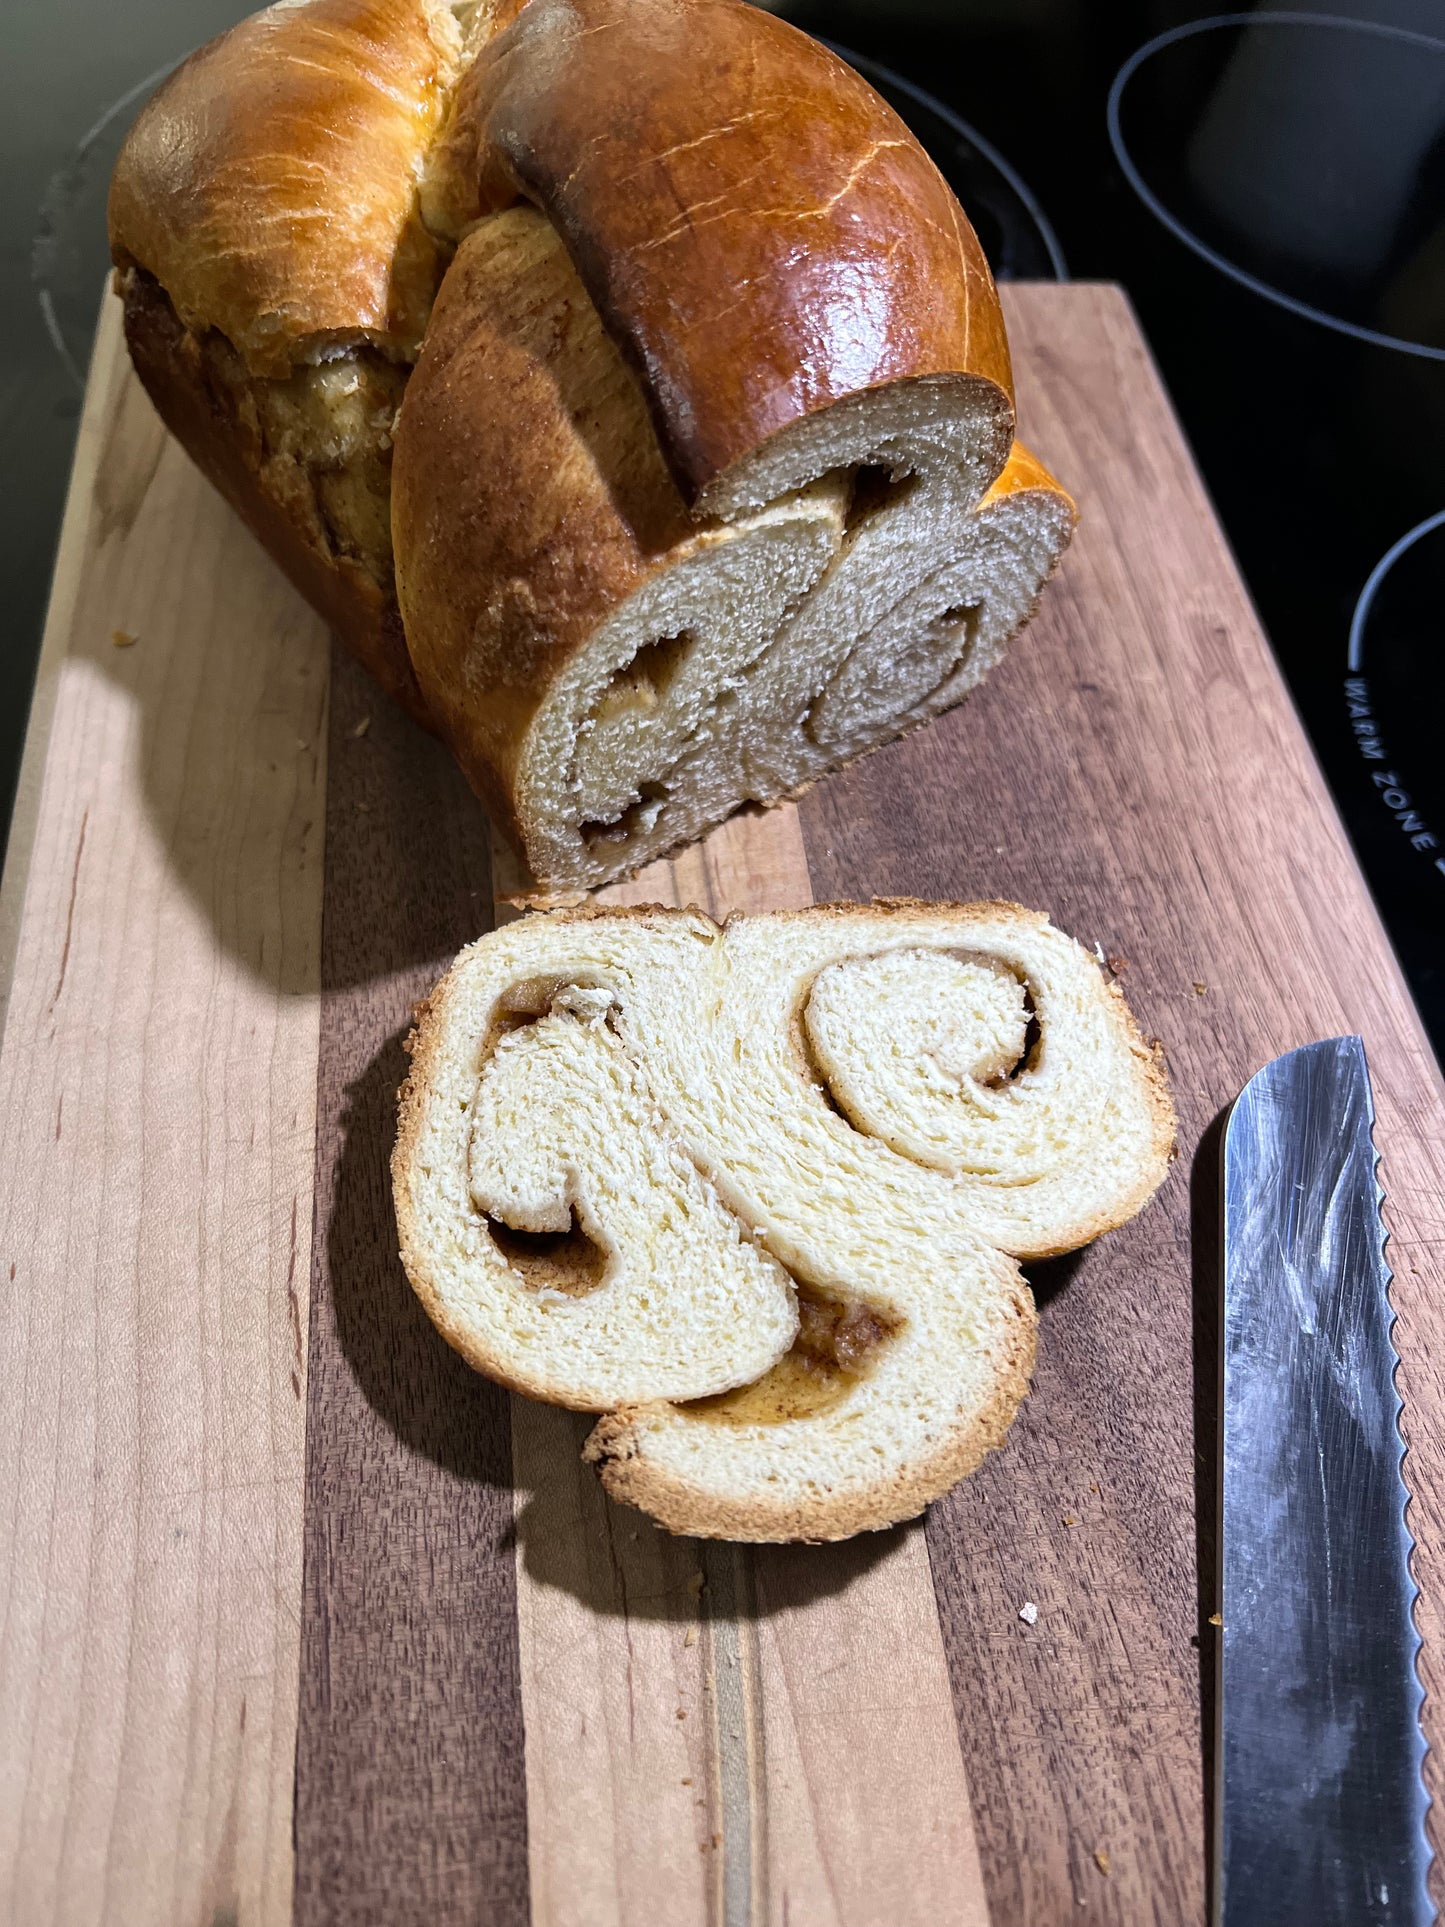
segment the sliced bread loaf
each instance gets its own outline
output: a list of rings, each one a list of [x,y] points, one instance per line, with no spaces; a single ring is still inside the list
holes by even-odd
[[[164,419],[311,601],[395,697],[448,743],[545,900],[560,900],[635,871],[750,801],[771,802],[960,700],[1026,619],[1071,536],[1074,507],[1062,488],[1015,445],[1012,377],[1002,311],[980,245],[944,178],[894,111],[825,46],[738,0],[280,0],[185,60],[138,116],[113,176],[109,224],[133,361]]]

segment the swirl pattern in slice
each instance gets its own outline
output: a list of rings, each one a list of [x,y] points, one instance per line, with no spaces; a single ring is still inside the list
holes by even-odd
[[[750,1539],[836,1538],[913,1515],[1001,1443],[1032,1369],[1036,1319],[1017,1257],[1067,1248],[1130,1217],[1164,1175],[1173,1118],[1161,1074],[1116,991],[1080,946],[1018,906],[887,903],[733,919],[722,929],[696,911],[589,912],[523,919],[466,951],[421,1016],[394,1165],[404,1262],[433,1319],[477,1367],[536,1395],[605,1412],[586,1448],[608,1490],[678,1531]],[[555,1247],[518,1250],[517,1239],[557,1240]]]

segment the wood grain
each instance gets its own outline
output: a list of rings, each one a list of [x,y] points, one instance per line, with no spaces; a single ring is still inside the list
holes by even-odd
[[[301,1560],[304,1338],[311,1224],[327,672],[318,626],[162,431],[125,367],[113,304],[98,341],[46,650],[51,730],[23,839],[31,842],[0,1070],[0,1908],[17,1927],[288,1920]]]
[[[865,1927],[884,1919],[904,1927],[986,1927],[986,1910],[926,1551],[919,1530],[893,1532],[841,1547],[743,1548],[671,1539],[640,1514],[609,1504],[579,1454],[589,1423],[561,1410],[513,1400],[513,1456],[518,1492],[532,1494],[519,1517],[517,1585],[526,1734],[533,1921],[543,1927],[646,1927],[653,1922]],[[699,844],[597,895],[607,902],[696,904],[713,915],[805,906],[812,891],[795,807],[740,813]],[[502,850],[495,868],[511,888],[519,879]]]
[[[1445,1313],[1437,1291],[1445,1236],[1445,1112],[1438,1072],[1364,885],[1124,299],[1112,288],[1004,289],[1028,442],[1081,498],[1080,531],[1039,617],[1004,665],[962,710],[807,795],[799,813],[819,894],[1006,895],[1049,910],[1063,927],[1121,960],[1122,983],[1147,1032],[1164,1037],[1181,1117],[1180,1163],[1146,1215],[1076,1259],[1037,1268],[1044,1326],[1038,1375],[1007,1449],[929,1513],[928,1535],[994,1922],[1182,1922],[1203,1917],[1206,1842],[1199,1681],[1212,1682],[1218,1178],[1215,1118],[1261,1062],[1311,1038],[1363,1031],[1378,1101],[1417,1536],[1431,1778],[1438,1800],[1445,1535]],[[1024,1597],[1040,1607],[1032,1630],[1015,1617]]]
[[[434,1331],[407,1284],[398,1257],[388,1168],[411,1013],[460,946],[491,921],[488,825],[442,749],[386,703],[339,648],[333,661],[307,1440],[305,1585],[296,1791],[297,1927],[518,1926],[528,1918],[525,1807],[512,1545],[512,1477],[506,1396],[468,1369]]]
[[[1445,1093],[1385,939],[1123,300],[1080,285],[1005,290],[1027,434],[1082,499],[1081,532],[1035,626],[966,709],[809,792],[797,809],[747,815],[621,894],[729,909],[856,894],[1017,895],[1115,958],[1143,1023],[1166,1040],[1183,1122],[1181,1163],[1154,1208],[1082,1258],[1036,1269],[1044,1336],[1038,1379],[1007,1447],[915,1529],[830,1548],[732,1549],[671,1540],[604,1500],[577,1460],[579,1421],[500,1397],[456,1362],[419,1313],[397,1268],[385,1164],[410,1003],[492,914],[486,824],[439,752],[319,646],[315,625],[157,426],[102,331],[46,645],[47,683],[28,751],[28,795],[0,906],[16,959],[0,1068],[0,1575],[0,1922],[281,1924],[292,1904],[304,1922],[853,1923],[909,1921],[1185,1923],[1202,1919],[1212,1560],[1218,1112],[1260,1061],[1307,1038],[1360,1028],[1375,1078],[1392,1244],[1436,1794],[1445,1598]]]

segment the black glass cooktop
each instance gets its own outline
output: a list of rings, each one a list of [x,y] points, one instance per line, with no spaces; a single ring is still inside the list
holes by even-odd
[[[960,192],[1000,278],[1083,277],[1121,280],[1133,299],[1435,1040],[1445,1055],[1445,154],[1445,0],[1344,0],[1312,10],[1225,12],[1118,0],[780,0],[775,9],[846,50],[914,126]],[[221,0],[134,0],[123,10],[84,0],[26,0],[0,23],[12,87],[0,197],[0,253],[8,296],[0,310],[0,585],[9,619],[0,657],[0,808],[8,808],[104,261],[104,182],[134,105],[178,56],[246,9]]]

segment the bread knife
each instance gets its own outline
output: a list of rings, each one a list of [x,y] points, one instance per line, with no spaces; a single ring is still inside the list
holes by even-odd
[[[1225,1130],[1220,1475],[1220,1630],[1217,1687],[1214,1919],[1218,1927],[1422,1927],[1436,1918],[1426,1887],[1429,1862],[1414,1602],[1392,1330],[1370,1082],[1361,1038],[1348,1036],[1307,1046],[1276,1059],[1253,1077],[1231,1109]]]

